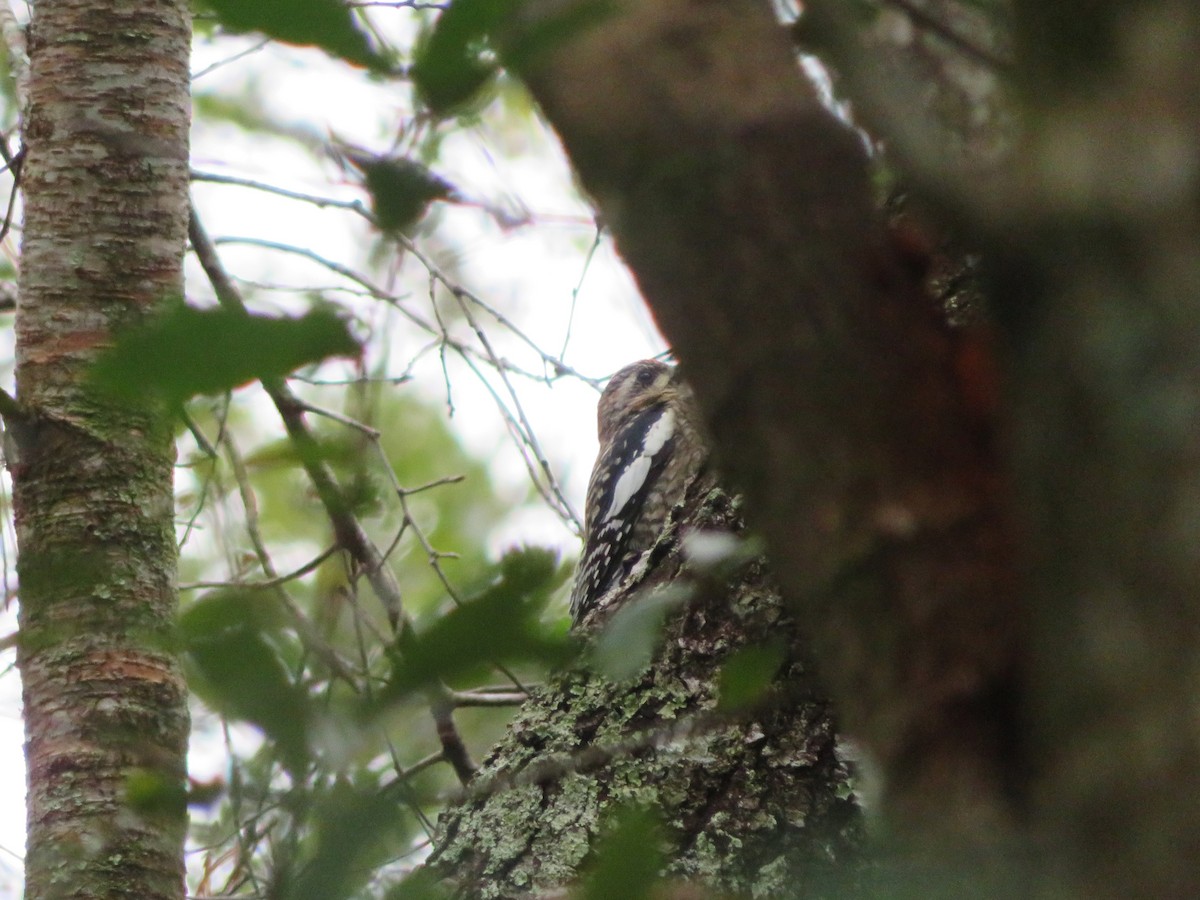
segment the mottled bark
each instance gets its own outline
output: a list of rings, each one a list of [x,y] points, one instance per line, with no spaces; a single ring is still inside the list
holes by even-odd
[[[814,638],[817,658],[846,727],[865,744],[885,772],[886,812],[905,835],[938,847],[990,845],[1019,819],[1020,767],[1014,718],[1023,614],[1016,599],[1003,479],[992,437],[994,387],[984,351],[946,330],[907,263],[878,221],[861,141],[822,108],[801,76],[784,31],[759,0],[623,0],[546,51],[523,54],[516,40],[513,60],[559,134],[696,390],[709,422],[723,469],[746,495],[748,521],[761,530],[785,595]],[[529,4],[525,29],[561,12],[564,3]]]
[[[22,181],[26,198],[17,330],[17,384],[24,415],[8,416],[9,462],[14,478],[20,585],[19,664],[23,681],[29,786],[26,897],[178,898],[183,896],[184,779],[187,726],[186,687],[172,649],[176,581],[170,422],[158,410],[101,399],[85,383],[89,366],[119,326],[137,321],[164,300],[180,295],[187,220],[190,18],[184,0],[101,3],[84,0],[43,0],[36,5],[28,43],[31,66]],[[126,796],[132,778],[155,803],[134,809]]]
[[[666,618],[661,647],[650,664],[629,678],[616,680],[586,669],[560,674],[528,701],[469,787],[466,801],[443,815],[434,863],[464,897],[521,897],[568,885],[585,865],[608,815],[624,805],[647,806],[661,815],[667,834],[667,876],[755,896],[782,896],[807,889],[815,896],[831,888],[836,868],[853,858],[861,837],[860,811],[852,795],[852,778],[835,750],[834,722],[796,620],[785,610],[761,560],[741,565],[733,575],[687,569],[680,577],[688,543],[679,536],[699,528],[709,534],[741,531],[740,514],[730,496],[697,483],[654,549],[648,574],[625,589],[618,603],[652,603],[656,589],[691,590],[687,599]],[[783,656],[760,705],[727,714],[716,712],[718,674],[732,655],[745,646],[781,648]]]
[[[1017,197],[1019,217],[1005,233],[1025,239],[992,246],[999,313],[1010,329],[1018,472],[1023,490],[1035,631],[1031,654],[1030,745],[1040,763],[1034,797],[1041,827],[1058,840],[1087,897],[1200,897],[1200,732],[1196,697],[1200,678],[1200,215],[1196,174],[1200,152],[1200,10],[1194,3],[1166,0],[1141,4],[1018,4],[1022,81],[1035,111],[1009,180],[1027,188]],[[1037,41],[1048,21],[1071,36],[1072,43]]]
[[[1024,722],[1033,782],[1029,797],[1033,826],[1088,897],[1189,897],[1200,893],[1200,736],[1194,726],[1200,635],[1196,508],[1200,478],[1200,306],[1196,303],[1200,238],[1196,177],[1200,146],[1200,74],[1193,62],[1200,45],[1200,16],[1194,4],[1173,0],[1140,4],[1018,1],[988,5],[996,13],[1010,8],[1013,33],[1007,92],[1026,115],[1009,157],[984,180],[971,183],[947,176],[942,162],[955,154],[913,137],[929,110],[895,103],[895,84],[879,89],[877,54],[851,41],[841,43],[837,66],[857,74],[854,93],[875,109],[891,101],[885,130],[919,184],[932,190],[961,232],[984,257],[994,312],[1008,347],[1015,479],[1019,492],[1031,620]],[[934,98],[938,114],[954,107],[955,86],[944,64],[909,47],[909,86]],[[921,0],[961,31],[971,31],[978,13],[950,0]],[[950,130],[969,135],[972,122],[950,114]],[[987,96],[972,106],[988,116]]]

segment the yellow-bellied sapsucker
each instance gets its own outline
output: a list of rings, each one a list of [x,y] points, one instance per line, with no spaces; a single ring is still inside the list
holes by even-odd
[[[643,360],[626,366],[612,377],[601,396],[597,412],[600,450],[588,487],[585,514],[585,545],[570,601],[572,621],[577,625],[629,574],[642,556],[654,545],[673,506],[680,501],[691,478],[705,466],[707,452],[691,390],[677,378],[676,369],[657,360]]]

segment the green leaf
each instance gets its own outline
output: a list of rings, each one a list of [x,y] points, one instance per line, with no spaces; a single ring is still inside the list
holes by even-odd
[[[113,347],[101,355],[93,370],[93,384],[104,392],[130,398],[156,398],[177,405],[193,395],[219,393],[254,380],[280,378],[301,366],[336,356],[356,356],[360,349],[343,320],[330,308],[318,308],[298,318],[275,318],[219,308],[200,310],[178,303],[162,315],[119,335]]]
[[[318,47],[353,64],[384,72],[390,68],[390,61],[373,47],[367,35],[358,28],[351,10],[340,0],[203,0],[228,30],[235,32],[257,31],[276,40],[296,45]]]
[[[784,648],[778,642],[741,648],[728,659],[721,670],[718,681],[718,711],[732,711],[752,706],[761,700],[769,688],[784,659]]]
[[[452,681],[494,662],[535,661],[551,664],[562,663],[572,649],[565,637],[552,634],[539,620],[540,610],[562,577],[555,552],[542,548],[523,548],[508,552],[498,567],[500,578],[477,596],[439,618],[419,635],[407,631],[395,657],[388,697],[403,695],[439,680]]]
[[[181,779],[169,777],[161,772],[138,767],[127,774],[125,788],[126,800],[131,808],[145,815],[156,815],[179,816],[185,814],[187,803],[187,792]]]
[[[386,232],[408,233],[423,217],[432,201],[448,199],[455,194],[454,187],[417,161],[394,157],[375,157],[355,152],[347,152],[346,159],[364,175],[364,183],[371,196],[373,214],[380,229]]]
[[[635,808],[627,808],[619,811],[615,817],[613,830],[599,840],[590,870],[583,883],[582,897],[586,900],[649,900],[658,882],[665,861],[663,856],[661,826],[651,811]]]
[[[224,591],[209,596],[195,603],[180,618],[180,630],[187,659],[192,665],[191,687],[211,707],[227,716],[248,721],[260,727],[275,744],[286,767],[294,773],[302,772],[308,759],[307,725],[310,719],[306,695],[301,687],[295,684],[273,641],[268,639],[271,626],[263,614],[264,599],[247,593]]]
[[[634,676],[648,665],[662,638],[664,621],[669,612],[678,606],[687,596],[687,590],[677,586],[668,586],[635,599],[618,610],[591,645],[589,659],[593,667],[611,680],[618,681]]]
[[[514,0],[456,0],[439,17],[433,29],[418,46],[411,74],[418,96],[427,108],[436,115],[447,116],[459,111],[477,97],[481,90],[493,80],[498,71],[498,64],[486,46],[487,37],[515,5]]]
[[[393,798],[375,789],[363,790],[339,779],[313,809],[314,838],[309,853],[291,883],[284,883],[275,895],[286,900],[332,900],[355,895],[370,878],[375,868],[394,856],[397,848],[405,846],[410,839],[403,810]]]
[[[407,876],[398,884],[392,886],[385,895],[385,900],[448,900],[450,894],[440,877],[427,868],[419,868]]]

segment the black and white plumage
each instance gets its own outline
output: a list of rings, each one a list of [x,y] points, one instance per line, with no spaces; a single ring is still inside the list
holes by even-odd
[[[624,367],[611,378],[598,403],[598,425],[600,452],[589,482],[585,513],[585,545],[570,602],[571,619],[577,626],[632,570],[644,553],[653,546],[673,506],[682,499],[691,477],[703,467],[707,454],[690,390],[677,377],[675,369],[657,360],[643,360]]]

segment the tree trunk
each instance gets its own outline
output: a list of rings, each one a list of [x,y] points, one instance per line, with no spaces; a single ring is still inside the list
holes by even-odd
[[[88,367],[110,342],[115,328],[138,321],[168,298],[180,296],[187,223],[190,18],[184,0],[97,4],[91,0],[43,0],[37,4],[29,35],[30,78],[22,183],[26,199],[17,335],[17,381],[20,409],[7,415],[21,581],[19,665],[23,682],[29,774],[26,897],[178,898],[183,896],[184,781],[188,721],[186,688],[172,646],[177,558],[173,522],[171,421],[149,405],[117,403],[87,389]]]
[[[722,465],[746,495],[748,521],[762,530],[785,596],[816,640],[816,655],[845,726],[866,743],[885,775],[885,816],[945,861],[966,847],[1052,847],[1045,865],[1070,873],[1079,896],[1196,896],[1200,891],[1200,755],[1195,718],[1200,600],[1196,585],[1200,340],[1197,177],[1200,70],[1190,64],[1200,26],[1194,3],[1014,3],[1015,87],[1034,113],[1010,165],[995,180],[972,179],[916,127],[920,109],[897,104],[880,118],[920,183],[970,230],[988,265],[996,318],[1007,344],[1008,410],[984,346],[935,324],[897,247],[876,224],[860,145],[811,99],[765,1],[616,0],[602,17],[548,27],[568,38],[531,50],[530,32],[574,3],[529,3],[508,52],[558,133],[679,357],[708,418]],[[837,2],[813,3],[841,69],[878,72]],[[904,95],[863,77],[859,95],[879,109]],[[993,420],[1003,410],[1011,459],[1002,461]]]
[[[505,898],[533,895],[571,883],[593,859],[594,844],[615,811],[630,806],[650,808],[664,823],[666,875],[749,896],[783,896],[800,888],[828,887],[861,842],[860,810],[852,794],[852,777],[837,750],[831,708],[818,682],[801,627],[786,612],[761,560],[741,565],[736,573],[683,567],[689,534],[741,533],[737,504],[726,493],[697,482],[649,555],[653,562],[643,577],[622,589],[617,615],[671,607],[663,628],[652,613],[635,626],[626,619],[610,653],[629,655],[628,636],[644,628],[661,644],[652,661],[620,675],[580,670],[557,676],[527,703],[473,781],[465,802],[444,815],[434,863],[464,897]],[[718,707],[720,672],[747,647],[769,655],[760,701],[740,710]],[[682,604],[667,599],[685,591]]]
[[[933,847],[991,846],[1018,823],[1021,770],[1014,713],[1024,615],[1017,600],[1003,475],[993,437],[994,389],[982,347],[947,329],[876,214],[862,141],[821,106],[800,73],[785,31],[761,0],[620,0],[601,18],[576,28],[546,24],[565,4],[530,4],[509,52],[568,151],[691,381],[710,425],[720,465],[746,497],[748,524],[761,530],[784,593],[815,642],[816,657],[845,727],[864,743],[885,774],[886,810],[897,832]],[[569,31],[548,49],[528,52],[531,32],[542,27]]]

